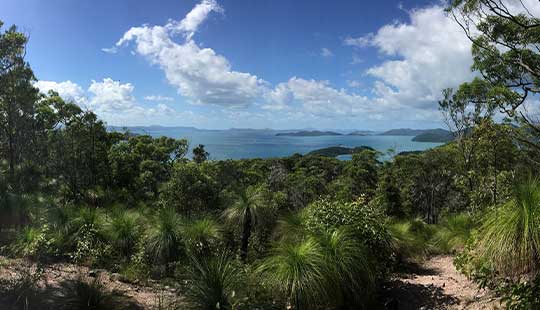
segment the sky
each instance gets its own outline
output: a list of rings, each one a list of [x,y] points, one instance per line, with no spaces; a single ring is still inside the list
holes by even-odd
[[[473,78],[471,44],[457,24],[446,15],[442,1],[415,0],[407,1],[382,0],[378,1],[274,0],[163,0],[159,1],[109,0],[2,0],[0,19],[7,25],[15,24],[29,36],[27,58],[38,80],[35,85],[43,92],[54,89],[63,97],[93,111],[110,125],[123,126],[145,125],[188,126],[213,129],[236,128],[311,128],[380,130],[405,127],[414,128],[444,127],[437,103],[444,88],[454,87]]]

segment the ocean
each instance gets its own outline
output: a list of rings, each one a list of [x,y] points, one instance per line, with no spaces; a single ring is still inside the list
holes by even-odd
[[[311,151],[332,146],[342,146],[346,147],[369,146],[383,153],[382,159],[389,159],[392,154],[386,154],[389,149],[393,149],[395,154],[405,151],[414,151],[425,150],[442,144],[439,143],[416,142],[412,141],[413,136],[385,136],[381,135],[351,136],[347,135],[329,136],[298,137],[290,136],[276,136],[276,133],[285,131],[240,129],[220,130],[203,130],[186,127],[130,127],[130,131],[141,134],[147,134],[155,137],[166,136],[179,139],[184,138],[189,141],[191,154],[191,149],[199,144],[203,144],[213,160],[286,157],[296,153],[305,154]],[[350,154],[337,157],[343,159],[350,159]]]

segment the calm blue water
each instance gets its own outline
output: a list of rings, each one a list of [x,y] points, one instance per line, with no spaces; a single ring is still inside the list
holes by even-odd
[[[210,158],[215,160],[228,159],[261,158],[284,157],[289,156],[295,153],[305,154],[311,151],[330,146],[343,146],[347,147],[368,146],[382,152],[392,149],[397,153],[405,151],[425,150],[440,145],[440,143],[434,143],[412,142],[412,136],[349,136],[345,135],[341,136],[300,137],[282,136],[276,136],[277,131],[265,130],[202,130],[186,128],[149,128],[141,129],[132,129],[132,132],[148,134],[155,137],[164,136],[175,138],[187,138],[191,148],[202,143],[210,154]],[[349,159],[350,155],[343,155],[339,159]]]

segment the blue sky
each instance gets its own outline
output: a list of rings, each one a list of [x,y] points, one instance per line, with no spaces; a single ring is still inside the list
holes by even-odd
[[[39,81],[36,85],[43,91],[55,89],[64,97],[94,111],[110,125],[147,125],[192,126],[207,128],[251,127],[256,128],[289,128],[384,129],[400,127],[426,128],[443,126],[436,106],[441,90],[471,79],[470,44],[453,21],[445,15],[440,1],[249,1],[229,0],[171,1],[141,1],[3,0],[0,18],[7,25],[15,24],[30,36],[27,57]]]

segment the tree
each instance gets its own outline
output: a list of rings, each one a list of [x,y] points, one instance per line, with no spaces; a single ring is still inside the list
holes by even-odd
[[[0,140],[2,147],[0,151],[7,159],[9,180],[12,187],[17,187],[24,182],[15,183],[22,180],[16,178],[16,170],[19,165],[32,154],[33,131],[34,127],[33,119],[35,112],[35,104],[38,98],[38,90],[33,87],[34,74],[25,59],[27,36],[17,31],[17,27],[13,26],[4,32],[0,32]],[[0,31],[3,24],[0,20]]]
[[[527,98],[534,96],[540,92],[540,19],[532,14],[530,8],[522,1],[516,1],[512,3],[501,0],[451,0],[448,9],[462,28],[473,44],[472,48],[473,64],[472,69],[479,72],[486,83],[491,89],[486,94],[491,102],[507,114],[511,119],[528,128],[527,133],[534,133],[535,137],[531,138],[521,135],[516,136],[525,146],[535,149],[536,153],[540,152],[540,145],[537,138],[540,134],[539,122],[536,116],[527,112]],[[530,160],[536,164],[540,163],[531,156]]]
[[[266,188],[250,186],[245,190],[241,192],[237,201],[230,207],[224,211],[223,216],[225,220],[236,225],[241,224],[241,237],[240,254],[242,261],[246,262],[248,251],[250,238],[253,230],[264,220],[265,216],[269,210],[268,201],[268,192]]]
[[[492,117],[494,112],[495,106],[491,99],[494,95],[488,82],[479,78],[475,78],[471,83],[463,83],[456,92],[452,89],[447,89],[443,91],[444,98],[439,103],[439,107],[450,130],[454,135],[458,148],[461,159],[463,176],[467,179],[468,187],[469,191],[473,192],[475,185],[472,171],[475,166],[475,159],[477,143],[471,136],[473,129],[483,121]]]
[[[207,160],[209,155],[209,153],[204,149],[204,145],[200,144],[198,146],[193,149],[193,161],[194,161],[199,164]]]

